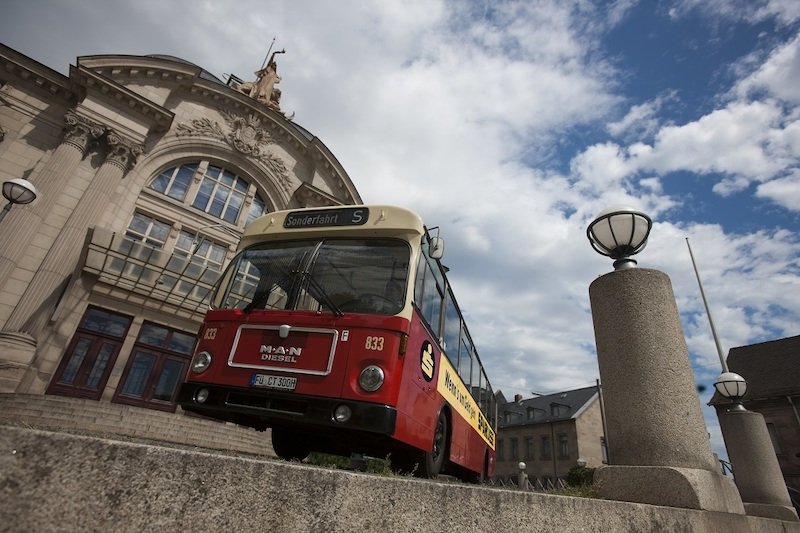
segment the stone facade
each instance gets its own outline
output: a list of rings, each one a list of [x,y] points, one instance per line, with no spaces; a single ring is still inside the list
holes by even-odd
[[[174,387],[186,370],[195,333],[199,329],[210,290],[222,267],[230,260],[245,225],[256,216],[278,209],[362,203],[358,193],[343,167],[321,141],[275,108],[242,93],[195,65],[170,56],[81,56],[65,76],[0,44],[0,181],[23,177],[39,190],[33,204],[13,207],[2,221],[0,236],[0,393],[57,394],[174,412]]]
[[[519,462],[525,462],[529,481],[535,485],[537,481],[545,487],[559,479],[563,479],[569,470],[577,465],[579,460],[584,461],[587,467],[594,468],[603,465],[603,423],[597,386],[525,399],[518,397],[512,402],[498,403],[499,420],[496,477],[503,479],[516,479]]]

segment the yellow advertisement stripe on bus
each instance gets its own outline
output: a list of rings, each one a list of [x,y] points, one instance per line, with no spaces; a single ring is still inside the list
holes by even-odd
[[[491,448],[495,450],[495,433],[485,416],[481,412],[476,402],[467,388],[462,382],[458,374],[444,354],[441,353],[439,375],[437,389],[456,412],[474,428]]]

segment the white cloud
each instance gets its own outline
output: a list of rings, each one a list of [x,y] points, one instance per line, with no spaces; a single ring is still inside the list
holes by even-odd
[[[724,196],[743,190],[754,182],[764,182],[780,177],[798,164],[800,122],[783,123],[784,115],[782,106],[773,101],[735,102],[684,125],[663,127],[656,134],[652,145],[637,142],[625,148],[612,143],[597,144],[587,148],[573,159],[570,167],[576,176],[595,186],[616,186],[627,178],[640,172],[656,172],[662,176],[679,171],[723,176],[714,187],[714,191]],[[771,198],[770,194],[764,193],[762,197]]]
[[[740,81],[735,87],[735,91],[741,97],[745,98],[759,90],[765,91],[770,95],[791,104],[800,104],[800,34],[791,41],[773,50],[765,62],[752,73]],[[800,2],[795,4],[800,6]]]
[[[767,19],[775,19],[782,24],[789,24],[800,18],[800,7],[796,1],[792,0],[674,0],[669,8],[669,15],[676,19],[683,18],[695,12],[735,21],[745,21],[751,23],[757,23]]]
[[[625,116],[616,122],[612,122],[606,125],[606,129],[611,135],[616,137],[625,136],[626,138],[634,136],[640,139],[649,138],[656,132],[660,124],[659,112],[666,103],[677,98],[675,91],[670,92],[645,103],[634,105],[630,108]]]
[[[789,176],[769,181],[758,186],[756,193],[759,197],[766,198],[785,208],[793,211],[800,212],[800,171],[796,170]]]

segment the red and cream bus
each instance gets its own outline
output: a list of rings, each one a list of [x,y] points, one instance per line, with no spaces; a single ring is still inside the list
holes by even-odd
[[[252,222],[245,231],[234,259],[220,278],[202,328],[190,370],[179,391],[178,403],[186,410],[262,430],[271,427],[274,452],[284,459],[303,459],[312,451],[346,455],[356,453],[391,458],[392,468],[431,478],[444,471],[471,480],[494,474],[496,408],[494,395],[440,261],[443,249],[442,239],[430,235],[417,214],[394,206],[372,205],[289,210],[271,213]]]

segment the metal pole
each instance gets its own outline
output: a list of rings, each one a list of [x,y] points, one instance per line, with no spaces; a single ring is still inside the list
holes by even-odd
[[[606,424],[605,413],[602,390],[601,385],[600,379],[596,379],[596,387],[597,385],[599,403],[601,419],[601,423],[603,430],[604,435],[603,436],[604,440],[602,444],[605,446],[606,454],[606,463],[610,465],[611,464],[609,448],[608,443],[608,432]]]
[[[272,41],[268,49],[267,53],[263,62],[260,70],[263,70],[269,57],[271,51],[277,37],[273,37]]]
[[[553,467],[553,480],[554,488],[558,477],[557,464],[555,450],[556,452],[555,445],[555,441],[554,424],[551,420],[550,424],[551,434],[551,452]]]
[[[5,218],[6,214],[10,211],[14,204],[10,201],[8,201],[8,202],[0,212],[0,223]]]
[[[715,342],[723,373],[724,372],[729,372],[721,344],[719,340],[703,287],[688,238],[686,238],[687,247],[688,247],[691,259],[698,283],[705,308],[709,322],[713,338]]]

